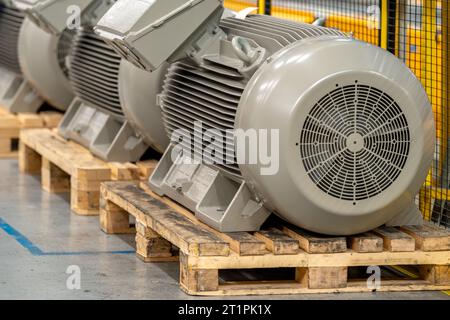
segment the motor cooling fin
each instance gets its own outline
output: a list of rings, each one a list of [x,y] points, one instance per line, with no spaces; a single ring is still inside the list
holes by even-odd
[[[72,85],[78,97],[84,101],[100,107],[118,116],[123,117],[119,95],[119,70],[121,58],[101,39],[89,28],[79,28],[75,37],[71,56],[69,73]]]

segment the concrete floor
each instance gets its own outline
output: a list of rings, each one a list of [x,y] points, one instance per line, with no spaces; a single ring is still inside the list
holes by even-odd
[[[178,263],[145,264],[135,257],[133,247],[133,236],[106,235],[99,230],[98,218],[78,216],[70,212],[68,195],[53,195],[40,190],[40,178],[19,174],[17,160],[0,160],[0,299],[199,299],[184,294],[178,287]],[[412,293],[331,294],[292,296],[272,296],[259,298],[280,299],[450,299],[450,296],[440,292],[416,292]],[[69,276],[66,271],[70,265],[80,266],[81,274],[81,290],[67,290],[66,282]],[[259,297],[249,297],[254,300]]]

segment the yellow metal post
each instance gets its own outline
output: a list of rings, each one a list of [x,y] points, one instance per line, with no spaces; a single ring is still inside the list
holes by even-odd
[[[382,0],[381,3],[381,46],[383,49],[387,49],[388,45],[388,0]]]
[[[266,0],[258,0],[258,14],[265,14],[265,4]]]

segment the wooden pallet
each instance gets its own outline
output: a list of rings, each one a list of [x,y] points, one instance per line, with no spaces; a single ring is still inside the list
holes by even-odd
[[[385,266],[413,266],[418,268],[420,275],[415,279],[382,279],[380,291],[450,290],[450,232],[429,224],[419,227],[390,228],[384,227],[364,234],[347,237],[330,237],[314,234],[281,222],[257,232],[221,233],[197,220],[193,214],[169,199],[154,194],[144,182],[108,182],[101,185],[100,228],[107,233],[125,233],[136,232],[136,255],[146,262],[169,261],[176,259],[176,247],[179,251],[180,275],[180,286],[186,293],[194,295],[248,295],[353,292],[369,292],[374,290],[367,286],[367,275],[361,280],[351,278],[348,271],[354,267]],[[274,281],[263,279],[256,281],[224,281],[222,274],[228,270],[254,272],[276,268],[277,272],[286,268],[292,273],[291,278]],[[129,215],[135,217],[135,228],[130,223]]]
[[[147,179],[157,164],[156,160],[144,161],[136,164],[105,162],[95,157],[85,148],[74,142],[65,140],[58,135],[55,130],[43,129],[29,129],[21,131],[19,147],[19,168],[21,172],[32,174],[41,174],[42,188],[47,191],[56,193],[65,192],[71,192],[71,209],[76,213],[82,215],[99,215],[100,183],[106,181],[123,181]]]
[[[62,118],[62,114],[58,112],[48,111],[42,112],[38,114],[30,113],[13,114],[0,107],[0,158],[5,158],[16,157],[18,152],[17,150],[20,131],[21,129],[30,128],[56,128]]]

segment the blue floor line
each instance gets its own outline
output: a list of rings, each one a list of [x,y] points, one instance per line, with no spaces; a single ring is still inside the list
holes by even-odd
[[[59,256],[82,255],[89,255],[112,254],[132,254],[136,252],[129,250],[106,251],[93,251],[71,252],[44,252],[36,245],[25,236],[16,229],[10,225],[3,219],[0,216],[0,229],[4,230],[7,234],[14,238],[19,244],[30,252],[34,256]]]

